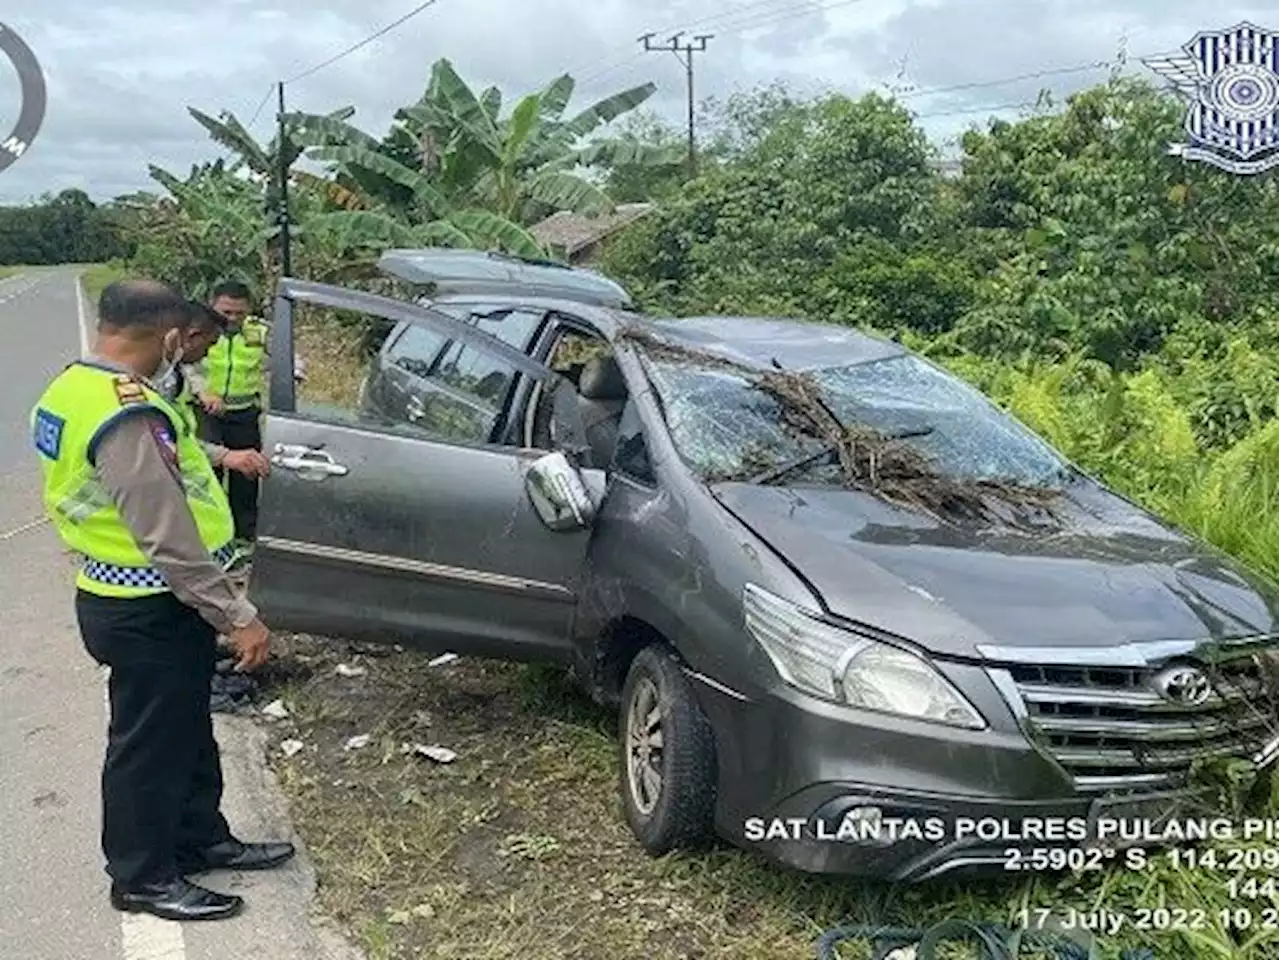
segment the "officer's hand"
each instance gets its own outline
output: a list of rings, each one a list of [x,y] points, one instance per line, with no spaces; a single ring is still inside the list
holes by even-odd
[[[199,399],[206,412],[213,415],[219,414],[222,409],[222,404],[221,399],[211,394],[206,393],[200,395]]]
[[[226,453],[222,462],[227,468],[250,477],[266,477],[270,471],[270,462],[261,452],[251,449],[244,450],[231,450]]]
[[[250,624],[231,633],[230,638],[237,653],[235,669],[242,672],[255,670],[267,661],[269,649],[269,630],[260,619],[255,618]]]

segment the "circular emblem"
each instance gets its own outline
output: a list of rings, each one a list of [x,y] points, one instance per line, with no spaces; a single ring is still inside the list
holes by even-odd
[[[39,132],[45,115],[47,94],[44,75],[34,54],[24,41],[4,24],[0,23],[0,49],[14,67],[19,82],[21,105],[18,117],[10,132],[0,144],[0,171],[5,170],[25,153]]]
[[[1235,120],[1245,122],[1266,117],[1274,113],[1280,100],[1276,75],[1265,67],[1255,64],[1239,64],[1222,69],[1213,79],[1210,99]]]
[[[1173,665],[1159,672],[1153,679],[1153,685],[1157,693],[1166,700],[1172,703],[1188,707],[1201,705],[1208,701],[1213,692],[1213,687],[1208,677],[1201,669],[1188,665]]]

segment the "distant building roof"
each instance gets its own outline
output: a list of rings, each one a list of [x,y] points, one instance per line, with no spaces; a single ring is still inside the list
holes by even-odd
[[[614,213],[596,217],[588,217],[567,211],[558,212],[531,227],[530,232],[539,242],[562,251],[565,255],[572,256],[583,249],[601,240],[648,213],[655,206],[650,203],[618,204]]]

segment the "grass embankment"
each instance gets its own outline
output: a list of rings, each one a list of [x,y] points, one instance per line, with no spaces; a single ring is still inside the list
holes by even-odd
[[[87,267],[81,275],[81,281],[87,303],[90,307],[96,307],[97,301],[105,287],[112,282],[126,277],[128,273],[124,267],[116,264],[95,264]]]
[[[956,917],[1015,925],[1021,908],[1111,910],[1129,922],[1118,936],[1102,936],[1098,959],[1116,958],[1122,946],[1149,946],[1160,960],[1277,958],[1277,933],[1263,927],[1276,898],[1230,901],[1225,870],[1177,869],[1157,858],[1150,868],[1011,878],[1003,882],[951,882],[911,888],[795,874],[730,848],[650,860],[631,839],[618,804],[615,722],[553,670],[465,660],[432,669],[421,654],[295,637],[279,662],[291,675],[279,692],[294,715],[274,730],[274,742],[296,737],[307,745],[297,756],[273,760],[319,871],[319,898],[375,959],[436,957],[483,960],[635,960],[812,958],[818,933],[841,922],[920,926]],[[1102,430],[1089,397],[1063,393],[1041,375],[991,390],[1084,466],[1265,572],[1274,569],[1276,552],[1276,433],[1274,421],[1227,452],[1211,456],[1191,446],[1176,414],[1136,399],[1106,448],[1086,441],[1087,430]],[[311,375],[302,395],[315,402],[350,407],[361,373],[350,328],[304,322],[297,338]],[[450,766],[401,755],[401,743],[443,744],[460,754]],[[1163,928],[1139,930],[1140,909],[1161,906],[1191,912],[1155,916]],[[1253,928],[1229,933],[1219,923],[1219,912],[1234,906]],[[339,661],[365,666],[367,675],[347,679],[334,674]],[[362,749],[343,749],[349,737],[372,735]],[[841,956],[866,960],[869,950],[850,945]],[[1262,880],[1275,873],[1263,867],[1248,874]],[[961,950],[938,958],[976,956]]]

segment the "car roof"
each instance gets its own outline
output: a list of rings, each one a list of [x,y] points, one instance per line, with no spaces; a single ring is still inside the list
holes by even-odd
[[[794,319],[740,316],[706,316],[667,320],[646,319],[645,324],[665,340],[700,351],[719,355],[743,365],[764,370],[801,370],[850,365],[907,354],[907,350],[895,342],[866,334],[852,327]]]
[[[487,296],[469,293],[423,298],[423,304],[501,307],[528,307],[576,316],[596,327],[608,340],[617,340],[628,330],[644,331],[672,344],[720,356],[746,366],[766,370],[778,369],[775,363],[792,371],[861,363],[909,353],[904,347],[890,340],[869,335],[851,327],[795,319],[742,316],[707,316],[665,319],[557,298],[504,295]]]

